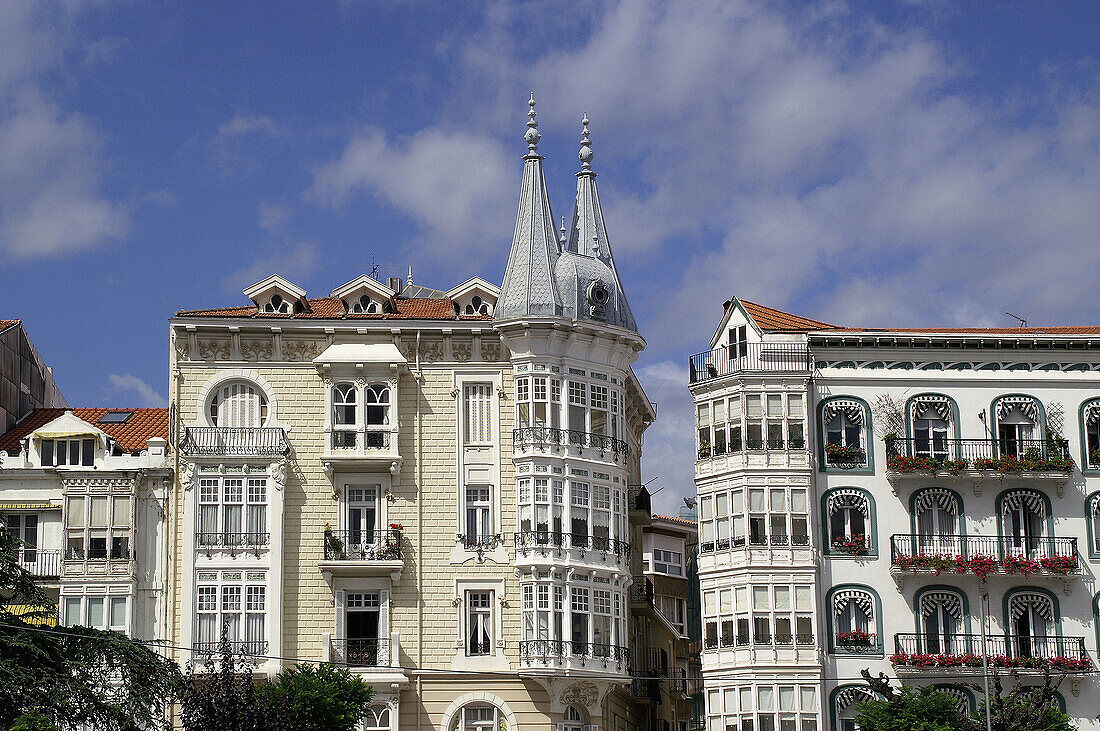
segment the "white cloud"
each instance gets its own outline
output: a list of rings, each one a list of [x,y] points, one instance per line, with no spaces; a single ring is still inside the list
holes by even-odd
[[[254,116],[239,114],[228,121],[219,126],[214,142],[223,144],[233,139],[252,134],[259,133],[274,134],[280,131],[274,120],[267,116]]]
[[[339,158],[316,169],[314,183],[307,193],[307,199],[339,207],[355,194],[365,193],[376,197],[412,219],[421,226],[435,256],[441,256],[452,262],[463,260],[483,261],[489,254],[485,241],[506,241],[514,224],[514,201],[518,193],[520,170],[517,160],[509,161],[501,145],[489,137],[471,133],[454,133],[435,128],[427,129],[407,139],[391,140],[381,131],[369,128],[361,131],[349,142]]]
[[[61,65],[62,55],[72,41],[79,4],[25,3],[0,1],[0,93],[0,256],[28,259],[86,250],[126,236],[130,220],[130,206],[102,193],[104,168],[102,135],[89,120],[71,112],[45,92],[41,78]]]
[[[292,281],[309,276],[316,270],[320,262],[319,244],[315,241],[307,240],[300,242],[289,249],[271,250],[248,265],[223,278],[220,284],[222,290],[228,293],[236,293],[274,273],[278,274]]]
[[[137,403],[126,403],[138,407],[164,407],[168,405],[167,399],[136,375],[130,374],[119,375],[110,373],[108,390],[112,392],[112,396],[128,394],[127,398],[136,397]]]
[[[261,202],[259,209],[259,227],[271,234],[281,233],[289,221],[291,213],[290,209],[287,205]]]

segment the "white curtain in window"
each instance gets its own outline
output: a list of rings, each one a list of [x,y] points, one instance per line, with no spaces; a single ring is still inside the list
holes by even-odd
[[[491,441],[491,407],[492,387],[488,384],[467,384],[464,388],[464,396],[466,439],[467,443],[486,443]]]

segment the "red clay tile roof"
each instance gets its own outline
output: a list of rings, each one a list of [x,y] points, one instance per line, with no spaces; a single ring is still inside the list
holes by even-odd
[[[10,320],[0,320],[0,334],[6,330],[10,327],[18,325],[22,322],[18,319],[14,319]]]
[[[1023,337],[1031,337],[1047,335],[1100,335],[1100,326],[1053,326],[997,327],[980,328],[974,327],[924,327],[894,328],[839,326],[807,318],[741,299],[741,304],[763,330],[773,330],[813,332],[825,331],[842,333],[847,332],[934,334],[968,334],[1013,335]]]
[[[828,329],[836,327],[824,322],[796,315],[745,300],[739,300],[745,309],[762,330],[806,331]]]
[[[145,449],[149,438],[169,439],[169,423],[168,408],[137,408],[133,409],[111,408],[72,408],[72,412],[77,417],[93,425],[113,438],[122,450],[129,452],[137,452]],[[0,436],[0,450],[14,455],[20,451],[20,441],[36,430],[64,414],[65,408],[39,408],[29,414],[6,433]],[[128,412],[133,413],[124,423],[99,423],[99,419],[108,412]]]
[[[453,320],[490,320],[492,317],[459,315],[454,301],[447,299],[407,298],[393,298],[387,305],[388,311],[381,314],[345,314],[343,304],[339,298],[327,297],[306,300],[310,310],[289,316],[293,319],[358,319],[373,320],[396,319]],[[197,310],[182,310],[175,314],[180,317],[218,317],[287,318],[287,315],[274,313],[260,313],[255,305],[231,307]]]
[[[692,526],[697,526],[697,521],[694,521],[672,516],[663,515],[663,514],[652,513],[652,517]]]

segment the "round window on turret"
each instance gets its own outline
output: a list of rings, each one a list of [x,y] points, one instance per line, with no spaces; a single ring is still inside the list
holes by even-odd
[[[610,299],[610,292],[606,285],[600,281],[594,281],[588,286],[587,296],[590,304],[600,307],[607,305]]]

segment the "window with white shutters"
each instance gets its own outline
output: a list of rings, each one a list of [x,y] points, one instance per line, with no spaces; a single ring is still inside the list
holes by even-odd
[[[492,442],[492,386],[488,384],[465,384],[464,389],[464,404],[465,418],[464,439],[466,444],[486,444]]]

